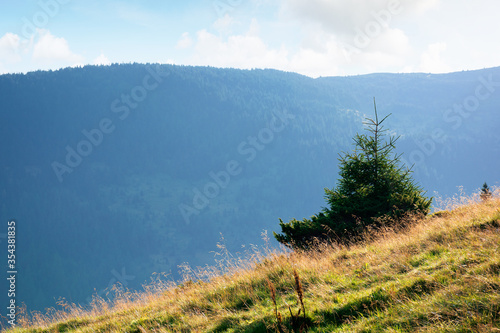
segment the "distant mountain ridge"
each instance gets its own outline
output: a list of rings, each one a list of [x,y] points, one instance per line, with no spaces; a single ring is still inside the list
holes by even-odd
[[[477,188],[485,181],[496,186],[500,178],[500,67],[475,71],[446,74],[378,74],[313,79],[302,75],[271,70],[244,70],[149,64],[95,66],[0,76],[0,137],[2,144],[0,166],[0,216],[3,221],[16,217],[18,223],[19,260],[24,272],[20,277],[19,299],[32,310],[54,305],[54,298],[61,296],[84,304],[94,291],[104,296],[104,289],[119,282],[126,287],[137,288],[155,272],[171,272],[173,278],[178,277],[178,266],[185,262],[202,265],[213,260],[212,253],[222,233],[230,250],[241,250],[241,245],[259,243],[262,230],[277,230],[278,219],[309,217],[325,205],[322,188],[335,186],[338,152],[352,149],[352,136],[363,129],[363,118],[373,114],[373,96],[381,115],[392,113],[386,127],[401,136],[397,149],[414,171],[414,178],[432,195],[434,191],[451,196],[461,184],[468,192]]]

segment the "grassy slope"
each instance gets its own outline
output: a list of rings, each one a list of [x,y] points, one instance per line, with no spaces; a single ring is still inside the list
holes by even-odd
[[[92,311],[86,312],[76,307],[68,309],[66,313],[55,312],[48,316],[35,315],[30,327],[26,321],[23,328],[17,328],[11,332],[242,332],[278,332],[275,309],[269,285],[275,288],[277,309],[282,319],[282,331],[292,331],[290,309],[295,315],[300,308],[295,288],[294,269],[299,274],[304,294],[303,300],[310,332],[483,332],[500,331],[500,199],[492,199],[485,203],[473,203],[417,221],[413,226],[400,233],[386,232],[377,239],[349,248],[325,249],[311,253],[268,253],[260,264],[235,265],[232,273],[212,278],[211,282],[193,282],[161,291],[153,289],[140,295],[125,295],[115,304],[97,303]]]

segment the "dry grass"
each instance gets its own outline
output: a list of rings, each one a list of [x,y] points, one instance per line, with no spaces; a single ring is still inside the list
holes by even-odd
[[[159,281],[140,293],[123,293],[112,303],[96,298],[91,309],[84,309],[76,305],[67,305],[63,311],[52,311],[43,315],[39,313],[24,316],[15,332],[264,332],[289,331],[331,332],[500,332],[500,191],[496,188],[494,197],[486,202],[481,201],[478,194],[467,198],[462,196],[449,201],[441,201],[447,209],[422,219],[411,221],[404,230],[383,230],[365,242],[348,247],[335,244],[319,245],[315,251],[299,252],[256,250],[246,259],[234,258],[221,247],[221,258],[215,266],[195,269],[184,267],[185,281],[177,286]],[[297,325],[295,313],[300,313],[306,325]]]

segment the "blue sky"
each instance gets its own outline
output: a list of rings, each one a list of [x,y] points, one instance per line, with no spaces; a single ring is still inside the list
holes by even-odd
[[[377,72],[423,72],[440,73],[500,66],[499,24],[500,2],[496,0],[240,0],[196,0],[192,1],[152,0],[111,1],[107,0],[37,0],[12,2],[2,1],[0,13],[0,73],[25,72],[91,64],[102,64],[136,62],[150,62],[242,68],[272,68],[300,73],[311,77],[361,74]]]

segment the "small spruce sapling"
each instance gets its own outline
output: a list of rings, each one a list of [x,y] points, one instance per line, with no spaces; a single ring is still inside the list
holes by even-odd
[[[389,136],[389,140],[384,140],[387,130],[382,126],[387,117],[379,119],[374,99],[375,119],[368,118],[365,123],[368,131],[372,135],[358,134],[354,137],[355,149],[349,153],[345,153],[339,158],[340,166],[339,179],[335,188],[331,189],[325,189],[325,194],[329,207],[308,219],[299,220],[293,219],[286,224],[280,219],[281,234],[274,233],[275,238],[280,242],[292,248],[308,248],[317,240],[325,240],[332,239],[342,242],[352,242],[359,238],[366,230],[379,227],[381,218],[387,218],[400,222],[401,218],[409,214],[425,214],[429,212],[432,199],[424,196],[424,192],[412,179],[410,170],[401,165],[400,155],[393,153],[397,137]]]
[[[485,201],[491,198],[492,194],[492,193],[489,187],[486,182],[485,182],[482,187],[480,195],[481,200]]]

